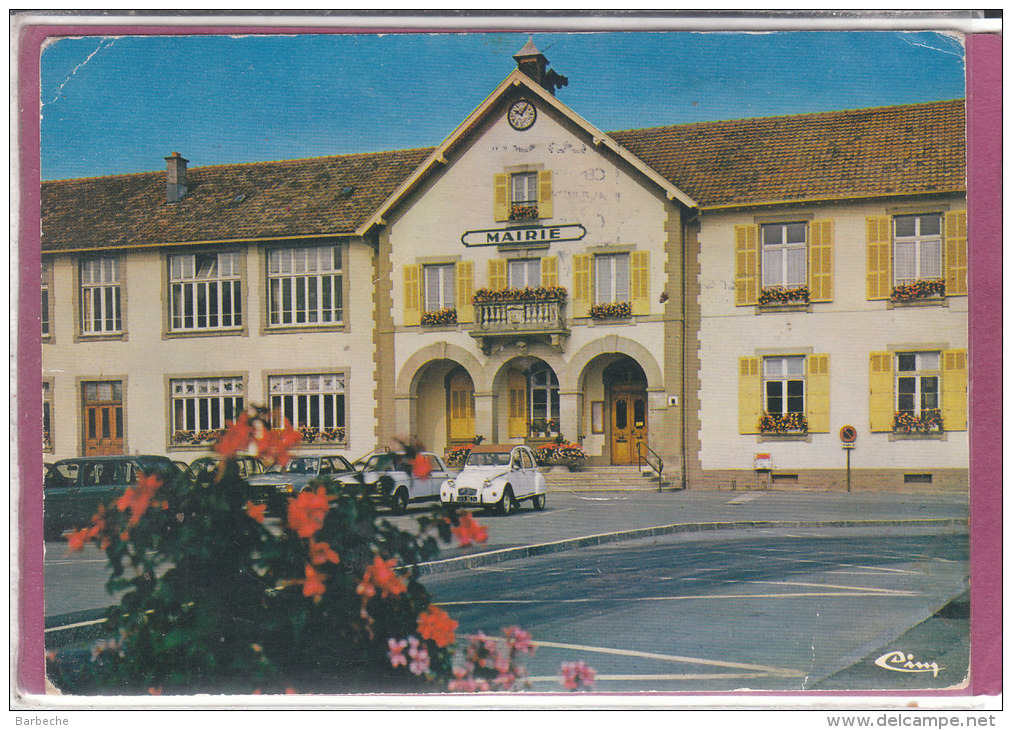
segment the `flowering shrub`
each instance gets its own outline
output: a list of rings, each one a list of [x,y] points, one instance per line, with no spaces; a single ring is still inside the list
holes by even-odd
[[[562,683],[565,688],[574,691],[581,689],[589,689],[593,687],[595,680],[596,672],[582,661],[575,662],[563,662],[561,666]]]
[[[790,433],[808,433],[808,424],[807,417],[802,413],[770,414],[764,413],[760,419],[758,426],[761,433],[783,434]]]
[[[547,466],[562,465],[577,466],[582,464],[588,456],[576,443],[549,443],[534,449],[535,460],[539,466]]]
[[[938,296],[945,297],[945,280],[923,280],[904,285],[897,285],[893,287],[890,298],[894,302],[904,302]]]
[[[497,303],[520,303],[550,301],[565,302],[568,296],[567,290],[563,287],[532,287],[505,289],[492,289],[482,288],[475,291],[472,297],[472,304]]]
[[[539,216],[537,206],[529,206],[515,205],[510,207],[509,220],[516,221],[536,220]]]
[[[628,302],[615,302],[617,303],[600,304],[594,305],[590,308],[589,315],[592,319],[599,320],[614,318],[629,318],[632,314],[631,304]]]
[[[895,433],[930,432],[939,432],[944,430],[943,418],[939,409],[923,409],[920,414],[908,412],[895,412],[894,417],[894,425],[893,429]]]
[[[171,440],[171,445],[209,445],[214,443],[224,434],[226,429],[222,428],[199,431],[193,431],[177,430],[172,433]]]
[[[779,304],[788,304],[797,302],[808,303],[810,296],[809,288],[805,286],[791,288],[773,287],[763,288],[760,292],[758,299],[758,305],[765,305],[774,303]]]
[[[468,514],[442,508],[418,519],[418,533],[409,533],[377,517],[363,485],[342,490],[323,482],[291,499],[279,529],[266,529],[263,505],[249,504],[234,456],[241,449],[284,464],[300,433],[290,427],[270,429],[262,412],[250,411],[233,423],[215,446],[224,467],[201,474],[195,487],[168,470],[145,473],[122,497],[101,507],[88,526],[72,534],[68,545],[73,552],[91,541],[105,552],[110,570],[107,589],[122,593],[121,602],[107,611],[106,636],[81,667],[65,653],[48,655],[48,676],[61,690],[74,693],[224,693],[387,690],[416,692],[444,688],[451,678],[456,622],[433,603],[418,579],[417,564],[436,556],[439,541],[471,544],[487,540],[487,531]]]
[[[470,692],[500,690],[507,691],[530,687],[525,668],[518,663],[519,657],[534,654],[534,646],[527,632],[515,626],[503,629],[503,639],[490,637],[481,632],[471,638],[462,655],[463,662],[453,668],[454,679],[448,683],[448,690]]]
[[[300,426],[298,430],[303,443],[327,442],[329,443],[334,442],[341,443],[345,441],[346,437],[346,428],[342,426],[328,429],[322,429],[310,426]]]
[[[462,444],[451,449],[445,456],[445,462],[448,467],[453,468],[462,468],[470,451],[474,448],[474,444]]]
[[[445,308],[437,310],[421,312],[421,325],[453,325],[457,323],[457,313],[455,308]]]

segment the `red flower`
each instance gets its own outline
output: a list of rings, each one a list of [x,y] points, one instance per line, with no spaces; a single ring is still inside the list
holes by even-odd
[[[395,558],[385,562],[378,554],[371,565],[367,567],[362,579],[357,588],[357,593],[368,599],[375,595],[376,589],[380,589],[383,598],[393,595],[398,595],[406,591],[406,587],[393,569],[396,563]]]
[[[129,487],[125,492],[116,502],[116,508],[122,512],[130,511],[131,516],[128,522],[128,528],[136,525],[149,506],[154,495],[163,483],[159,477],[153,474],[142,474],[138,479],[136,487]]]
[[[282,465],[286,464],[291,458],[288,453],[289,449],[300,441],[302,437],[300,431],[294,429],[289,421],[285,419],[283,429],[264,429],[254,436],[257,447],[258,455],[262,458],[271,460]]]
[[[448,616],[443,610],[435,606],[429,606],[418,618],[418,627],[419,633],[423,638],[432,640],[440,647],[446,647],[455,641],[455,630],[459,623]]]
[[[460,546],[464,547],[469,546],[472,542],[477,543],[483,543],[487,541],[488,535],[488,529],[474,520],[470,512],[465,512],[461,514],[458,527],[452,527],[452,532],[458,539]]]
[[[428,478],[432,470],[432,467],[428,457],[423,454],[417,454],[412,462],[412,473],[415,478],[424,479]]]
[[[68,538],[68,549],[72,552],[78,552],[82,551],[86,542],[93,536],[91,528],[83,528],[71,534]]]
[[[328,543],[324,542],[316,542],[310,537],[309,552],[312,564],[319,565],[329,562],[336,564],[340,564],[340,557],[335,551],[331,549]]]
[[[302,581],[303,585],[303,595],[306,597],[311,597],[317,600],[325,593],[326,589],[323,579],[326,577],[315,570],[312,566],[307,564],[305,567],[306,580]]]
[[[255,504],[251,501],[246,502],[246,511],[249,517],[261,524],[265,521],[266,504]]]
[[[244,411],[235,422],[231,423],[226,431],[214,446],[214,450],[226,459],[234,457],[236,453],[247,449],[252,437],[252,429],[247,415]]]
[[[288,526],[292,529],[301,537],[309,538],[322,528],[325,516],[330,507],[325,488],[319,487],[314,494],[307,490],[300,492],[296,499],[289,500],[288,509]]]

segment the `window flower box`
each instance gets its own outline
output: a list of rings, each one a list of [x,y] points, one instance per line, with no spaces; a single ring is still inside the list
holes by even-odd
[[[919,433],[938,433],[944,430],[943,418],[939,409],[925,409],[919,414],[908,412],[895,412],[893,431],[900,434]]]
[[[601,304],[593,305],[590,309],[589,314],[592,319],[598,320],[628,318],[632,316],[632,310],[630,302],[617,302],[615,303]]]
[[[175,446],[190,445],[199,446],[212,444],[218,441],[226,432],[224,428],[199,431],[188,431],[178,430],[173,432],[171,438],[171,445]]]
[[[444,325],[455,325],[457,322],[457,313],[455,308],[445,308],[432,311],[427,311],[422,313],[420,323],[423,325],[435,326]]]
[[[944,279],[918,281],[908,284],[894,286],[891,293],[890,302],[907,302],[935,298],[944,298],[946,291]]]
[[[474,443],[465,443],[457,446],[445,453],[445,464],[450,468],[459,469],[463,467],[467,457],[474,447]]]
[[[534,449],[536,463],[540,466],[566,466],[571,468],[581,466],[587,458],[587,454],[575,443],[556,443],[552,442]]]
[[[476,290],[472,297],[472,303],[476,305],[487,304],[512,303],[557,302],[561,303],[566,301],[569,292],[563,287],[526,287],[522,289],[516,288],[495,290],[484,288]]]
[[[806,415],[802,413],[772,414],[764,413],[760,419],[758,425],[760,433],[765,434],[807,434],[809,426]]]
[[[346,437],[346,427],[340,427],[324,429],[308,426],[301,426],[298,430],[301,435],[301,439],[303,443],[340,443],[345,441]]]
[[[758,298],[758,304],[761,306],[773,305],[806,304],[810,302],[810,292],[807,286],[790,288],[774,287],[762,288]]]
[[[509,221],[530,221],[539,219],[537,206],[514,205],[510,207]]]

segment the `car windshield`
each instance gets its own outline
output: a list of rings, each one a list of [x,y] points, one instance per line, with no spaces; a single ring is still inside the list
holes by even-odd
[[[468,456],[465,465],[474,467],[487,466],[510,466],[510,451],[477,453],[473,450]]]
[[[313,457],[294,457],[283,467],[276,463],[268,470],[271,473],[308,474],[314,474],[319,472],[319,458]]]
[[[390,471],[399,468],[399,463],[403,455],[388,453],[382,453],[380,454],[375,454],[369,458],[364,467],[364,471]]]

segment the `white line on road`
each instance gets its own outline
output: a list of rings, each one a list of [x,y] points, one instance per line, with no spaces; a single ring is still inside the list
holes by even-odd
[[[91,563],[106,563],[107,559],[85,559],[73,559],[59,560],[45,561],[43,566],[65,565]]]
[[[594,677],[596,682],[607,681],[689,681],[723,679],[753,679],[774,676],[784,677],[791,676],[801,676],[801,672],[788,675],[785,671],[774,675],[768,672],[746,672],[732,673],[728,672],[669,674],[632,674],[628,675],[614,674],[598,674]],[[560,676],[536,676],[525,678],[530,682],[534,683],[551,682],[560,683]]]
[[[859,589],[849,588],[842,591],[815,591],[780,593],[738,594],[715,594],[668,596],[623,597],[617,598],[600,597],[596,598],[534,599],[495,599],[439,602],[437,605],[444,607],[487,605],[573,604],[616,602],[647,602],[701,600],[750,599],[817,597],[888,597],[921,595],[916,591],[897,591],[881,592],[877,589]]]
[[[858,592],[871,592],[889,595],[917,595],[909,591],[900,591],[893,589],[875,588],[860,586],[859,587],[818,583],[778,581],[747,581],[747,583],[757,584],[793,586],[828,588],[847,590]]]
[[[760,494],[756,493],[750,493],[743,495],[739,496],[727,502],[726,504],[742,504],[753,501],[761,496]]]

